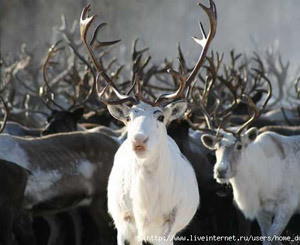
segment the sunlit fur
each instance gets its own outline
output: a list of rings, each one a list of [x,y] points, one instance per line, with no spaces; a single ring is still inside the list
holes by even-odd
[[[125,109],[119,106],[118,110],[113,110],[116,108],[109,108],[113,115],[124,121],[122,117],[129,115],[131,120],[127,123],[128,136],[115,155],[114,165],[109,179],[108,190],[108,208],[118,231],[118,245],[123,245],[126,240],[131,244],[142,244],[142,240],[148,240],[154,244],[163,244],[153,240],[153,236],[160,236],[171,237],[184,228],[191,220],[197,209],[199,202],[199,196],[197,183],[194,171],[190,164],[182,154],[174,141],[167,135],[166,128],[166,123],[170,120],[177,118],[186,108],[179,104],[170,105],[164,108],[153,107],[142,103],[129,109]],[[148,135],[145,152],[140,153],[136,153],[133,149],[132,141],[137,134]],[[165,117],[164,122],[159,122],[158,117],[164,115]],[[116,115],[115,111],[123,110],[123,114]],[[169,240],[164,242],[164,244],[173,244],[173,241]]]
[[[300,157],[300,136],[287,137],[271,132],[262,133],[253,141],[248,138],[248,130],[241,138],[239,143],[232,135],[227,134],[219,141],[215,141],[217,162],[215,166],[215,177],[220,168],[227,168],[226,178],[218,181],[226,182],[227,180],[232,185],[235,201],[240,209],[246,217],[258,220],[262,234],[272,236],[281,234],[293,214],[300,211],[300,165],[299,161]],[[242,143],[242,150],[237,150],[236,145]],[[263,244],[270,244],[267,241]]]

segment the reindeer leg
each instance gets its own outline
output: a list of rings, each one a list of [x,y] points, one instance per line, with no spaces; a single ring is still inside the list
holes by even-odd
[[[13,223],[14,215],[12,208],[10,208],[8,204],[1,206],[0,211],[0,218],[1,216],[0,223],[0,244],[8,245],[12,245],[13,238],[12,227]]]
[[[264,211],[260,211],[258,214],[257,218],[256,218],[260,228],[261,232],[261,236],[267,236],[268,234],[268,232],[272,224],[272,220],[273,216],[272,213]],[[267,241],[263,241],[263,245],[268,245],[271,244]]]
[[[21,212],[18,216],[14,221],[13,228],[13,230],[15,234],[16,239],[18,242],[18,244],[27,245],[35,245],[36,243],[35,235],[33,229],[33,220],[30,214],[22,211]]]
[[[95,198],[88,209],[90,215],[96,223],[101,241],[104,244],[113,244],[115,241],[116,234],[112,225],[109,224],[113,222],[112,221],[107,212],[107,206],[105,201],[104,199],[99,197],[100,198]]]
[[[237,208],[237,212],[238,228],[238,237],[243,236],[249,236],[251,232],[251,226],[252,222],[245,217],[242,212],[238,209]],[[238,241],[237,244],[240,245],[245,245],[249,243],[246,241]]]
[[[70,215],[74,226],[75,240],[75,245],[81,245],[82,241],[82,226],[81,217],[81,213],[79,209],[74,209],[69,212]]]
[[[287,204],[279,207],[279,209],[275,215],[274,218],[273,222],[268,232],[268,236],[274,237],[275,236],[280,236],[284,230],[288,223],[294,213],[294,211],[295,209],[288,204]],[[282,243],[278,241],[274,241],[270,244],[282,244]]]
[[[62,225],[60,220],[58,216],[54,215],[44,215],[43,217],[45,218],[48,223],[50,227],[50,234],[47,245],[55,245],[59,244],[61,229]]]
[[[262,237],[267,235],[270,228],[272,224],[272,219],[273,215],[269,212],[263,211],[261,211],[258,213],[257,220],[260,227]]]

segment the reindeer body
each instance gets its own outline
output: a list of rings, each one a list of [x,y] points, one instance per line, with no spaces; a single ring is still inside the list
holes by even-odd
[[[299,116],[297,108],[280,108],[272,110],[271,110],[262,115],[262,118],[267,119],[268,119],[274,122],[278,125],[286,125],[288,119],[288,122],[298,122]]]
[[[199,203],[199,196],[198,187],[194,170],[188,161],[181,153],[174,140],[167,136],[166,129],[163,122],[156,122],[152,118],[148,119],[153,111],[159,115],[162,111],[145,104],[141,104],[131,109],[136,113],[132,120],[132,124],[128,128],[128,137],[120,147],[115,156],[114,165],[109,179],[108,190],[108,209],[115,222],[118,232],[118,244],[123,244],[126,239],[132,244],[141,244],[142,240],[147,240],[156,244],[155,235],[168,240],[167,243],[172,244],[172,237],[189,223],[196,211]],[[146,144],[146,153],[141,153],[134,149],[132,145],[132,138],[141,137],[146,131],[149,137]]]
[[[79,125],[77,125],[77,121],[79,120],[83,112],[83,108],[76,109],[72,112],[64,111],[58,111],[54,110],[51,115],[48,119],[48,124],[45,128],[39,129],[33,129],[24,127],[18,123],[12,122],[7,122],[3,132],[6,133],[17,136],[35,137],[39,137],[45,134],[52,134],[60,132],[69,132],[76,130]],[[47,213],[47,214],[43,216],[47,221],[50,226],[50,235],[47,240],[49,245],[56,244],[60,241],[63,241],[62,236],[63,230],[59,228],[62,224],[61,223],[61,218],[52,215]],[[45,185],[49,185],[52,183],[49,181],[53,181],[61,176],[61,172],[57,170],[47,172],[40,170],[31,177],[40,178],[39,183],[43,183]],[[76,237],[76,245],[81,244],[81,219],[77,216],[79,216],[79,210],[72,210],[69,213],[73,221]],[[86,169],[95,170],[90,166],[88,162],[84,162],[78,167],[80,172]],[[28,190],[37,189],[36,181],[30,181],[29,183]],[[88,199],[80,203],[83,205],[88,204],[88,202],[92,200]],[[34,210],[34,214],[36,214],[43,210],[38,210]],[[50,207],[43,207],[48,212]],[[104,199],[105,193],[102,193],[102,199]],[[67,210],[70,210],[71,206],[67,206]],[[38,234],[40,232],[41,226],[39,226]],[[74,184],[79,184],[75,179]],[[57,189],[57,184],[52,187]],[[103,131],[97,130],[101,133]],[[70,176],[70,181],[72,181]],[[31,202],[35,200],[30,200]],[[74,194],[76,195],[76,191]],[[81,189],[77,188],[79,190]],[[38,202],[40,201],[36,200]]]
[[[17,136],[21,136],[38,137],[41,135],[41,131],[40,129],[30,128],[25,127],[20,124],[15,122],[10,121],[8,122],[7,122],[3,131],[3,133],[4,133]]]
[[[232,185],[234,198],[239,208],[248,219],[257,219],[263,236],[280,236],[293,214],[300,212],[300,165],[299,161],[300,155],[300,136],[293,136],[287,137],[271,132],[263,133],[256,137],[253,132],[257,133],[256,129],[252,128],[242,135],[240,141],[235,139],[232,135],[226,134],[216,145],[216,152],[217,162],[215,166],[215,177],[219,183],[229,182]],[[264,241],[264,244],[279,244],[275,242]],[[207,139],[206,143],[212,142]],[[205,136],[211,138],[213,136]]]
[[[0,158],[6,160],[18,163],[18,164],[31,172],[29,176],[25,192],[24,206],[35,213],[56,212],[72,207],[83,205],[88,205],[96,194],[105,193],[105,188],[110,170],[112,166],[113,156],[119,145],[118,143],[106,135],[98,133],[79,133],[66,133],[38,138],[24,138],[7,135],[0,135],[0,141],[1,147],[0,154]]]
[[[247,147],[247,151],[242,153],[237,166],[237,175],[230,180],[233,188],[235,200],[239,207],[247,217],[252,219],[257,217],[261,211],[269,212],[273,214],[277,213],[287,204],[286,210],[291,209],[292,213],[300,210],[300,165],[299,161],[300,155],[300,137],[286,137],[270,132],[261,134],[254,142]]]
[[[167,134],[166,127],[167,123],[182,116],[188,107],[186,101],[177,101],[184,97],[186,89],[192,84],[203,62],[209,46],[215,36],[217,24],[217,13],[215,3],[210,0],[210,7],[198,3],[208,16],[210,24],[210,31],[207,36],[200,23],[201,38],[193,38],[202,48],[198,61],[189,75],[184,64],[182,73],[171,69],[167,71],[179,82],[178,87],[172,94],[162,94],[153,101],[143,95],[140,77],[149,60],[144,63],[134,60],[139,72],[134,72],[133,86],[124,94],[118,89],[115,83],[106,72],[105,68],[97,59],[93,46],[97,45],[100,47],[112,45],[120,41],[101,42],[96,38],[98,31],[106,25],[101,23],[94,31],[93,37],[88,41],[87,34],[96,16],[88,16],[91,9],[90,4],[83,9],[80,20],[80,32],[81,38],[97,71],[97,77],[101,76],[107,84],[100,92],[98,85],[96,87],[100,100],[106,104],[111,115],[125,124],[127,129],[127,139],[123,143],[116,154],[113,169],[110,176],[108,186],[108,208],[118,230],[118,245],[124,245],[126,240],[132,245],[139,244],[144,240],[162,244],[173,244],[172,237],[189,223],[196,211],[199,203],[199,193],[195,173],[187,159],[183,156],[175,143]],[[104,98],[108,89],[112,89],[117,98]],[[133,50],[133,57],[142,56],[143,51],[137,51],[135,42]],[[150,236],[163,236],[164,241],[156,241]],[[134,106],[128,107],[125,103],[129,102]],[[134,96],[130,95],[134,91]]]
[[[290,136],[300,135],[300,127],[298,126],[291,126],[276,125],[272,126],[266,126],[262,128],[259,129],[260,133],[269,131],[274,132],[281,135]]]
[[[129,230],[133,229],[132,235],[138,235],[142,239],[149,239],[155,235],[168,237],[168,235],[174,235],[188,224],[197,210],[199,199],[197,184],[194,172],[190,164],[180,152],[174,141],[169,136],[166,143],[161,147],[161,151],[157,157],[148,162],[137,162],[132,155],[129,154],[130,150],[129,142],[125,141],[117,152],[113,169],[109,181],[109,211],[112,215],[116,223],[117,228],[125,227]]]

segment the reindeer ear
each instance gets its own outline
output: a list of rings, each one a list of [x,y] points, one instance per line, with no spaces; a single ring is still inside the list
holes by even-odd
[[[207,148],[211,150],[216,150],[217,142],[217,141],[216,137],[208,134],[205,134],[201,136],[201,140],[203,145]]]
[[[126,117],[128,116],[130,108],[126,105],[122,104],[118,105],[108,105],[107,107],[111,115],[118,120],[119,120],[125,123],[126,121]]]
[[[253,127],[249,129],[245,132],[245,135],[247,138],[249,142],[251,142],[255,140],[258,134],[258,129],[255,127]]]
[[[187,101],[182,100],[180,101],[173,102],[169,104],[165,107],[163,108],[166,119],[166,122],[170,122],[181,117],[182,117],[185,112],[187,108]]]

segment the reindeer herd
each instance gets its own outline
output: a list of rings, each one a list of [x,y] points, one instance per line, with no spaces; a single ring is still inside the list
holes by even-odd
[[[1,124],[0,147],[0,244],[52,245],[73,244],[102,244],[135,245],[147,242],[153,244],[185,244],[189,241],[176,241],[176,235],[188,237],[196,235],[244,236],[259,235],[271,238],[282,235],[299,236],[300,186],[300,146],[298,85],[300,78],[286,91],[289,64],[284,65],[280,56],[268,51],[265,59],[256,53],[250,58],[231,51],[229,65],[223,61],[223,55],[207,51],[217,31],[217,11],[214,1],[210,0],[209,7],[199,3],[200,7],[208,17],[210,30],[207,35],[201,21],[199,24],[202,38],[193,38],[200,47],[199,58],[193,68],[189,67],[180,47],[178,45],[178,68],[167,58],[162,65],[151,64],[148,48],[138,49],[138,40],[133,42],[131,76],[125,75],[127,67],[114,58],[112,47],[121,40],[103,42],[97,39],[106,23],[99,24],[91,34],[97,16],[89,16],[90,4],[83,9],[80,19],[80,32],[81,41],[76,39],[76,24],[70,29],[64,17],[60,28],[56,28],[61,39],[50,47],[43,63],[35,62],[34,55],[22,47],[19,58],[12,60],[1,59],[2,74],[1,95],[3,120]],[[264,239],[263,244],[283,244],[278,240]],[[282,105],[283,94],[287,94],[289,107]],[[274,95],[274,87],[279,95]]]

